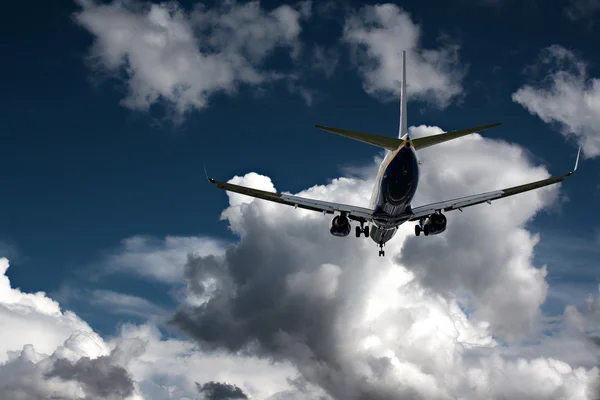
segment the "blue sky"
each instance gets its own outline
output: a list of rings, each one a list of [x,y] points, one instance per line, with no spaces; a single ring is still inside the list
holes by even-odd
[[[368,93],[351,44],[343,42],[344,17],[373,2],[330,3],[313,1],[311,12],[298,37],[304,46],[295,60],[285,46],[265,54],[259,69],[299,76],[259,86],[241,83],[234,94],[218,92],[209,96],[206,106],[190,107],[183,116],[177,116],[172,101],[158,98],[146,111],[124,103],[131,76],[122,68],[116,69],[118,77],[106,77],[106,72],[93,66],[98,33],[75,17],[85,9],[75,2],[38,2],[33,13],[24,3],[6,5],[10,20],[1,26],[0,43],[9,57],[0,67],[2,83],[0,116],[2,185],[0,215],[0,251],[12,262],[7,274],[13,285],[25,292],[44,291],[81,316],[100,334],[114,334],[118,322],[145,320],[134,313],[114,314],[108,306],[84,300],[86,294],[75,295],[76,290],[104,290],[140,297],[159,309],[170,310],[176,306],[181,285],[157,281],[129,273],[99,273],[114,267],[112,255],[121,252],[123,240],[139,235],[160,241],[167,237],[203,237],[235,243],[237,237],[218,216],[227,206],[227,196],[204,180],[204,164],[212,176],[225,180],[251,172],[269,176],[277,189],[297,193],[316,184],[324,185],[347,172],[348,167],[366,167],[378,153],[377,149],[313,129],[318,124],[395,136],[398,128],[398,101],[391,91],[384,96]],[[600,75],[598,49],[598,9],[592,1],[585,16],[575,13],[577,1],[459,0],[449,7],[443,2],[398,1],[421,31],[417,49],[456,48],[457,60],[446,65],[459,75],[460,90],[443,105],[431,97],[408,99],[408,126],[431,125],[447,131],[502,121],[502,126],[485,132],[483,136],[518,144],[527,150],[531,161],[556,175],[569,171],[575,159],[578,139],[561,134],[566,122],[547,123],[512,98],[514,93],[527,84],[539,89],[547,86],[556,66],[541,61],[548,46],[557,45],[573,53],[558,69],[576,65],[575,59],[586,64],[585,82]],[[598,291],[597,261],[600,254],[600,222],[596,210],[600,197],[598,154],[590,151],[580,165],[580,171],[562,185],[561,196],[569,199],[536,215],[525,227],[540,234],[541,242],[535,247],[533,266],[547,264],[550,289],[543,311],[549,315],[561,314],[566,304],[582,304],[587,294]],[[600,130],[592,124],[576,128],[580,138],[599,136]],[[265,10],[292,3],[260,1]],[[320,65],[314,55],[316,45],[327,51]],[[179,2],[183,10],[192,11],[194,3]],[[489,176],[489,191],[497,188],[494,175]],[[439,201],[451,194],[439,193]]]

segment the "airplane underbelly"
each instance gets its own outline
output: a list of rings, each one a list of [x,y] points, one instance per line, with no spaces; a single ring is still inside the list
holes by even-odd
[[[398,228],[396,227],[389,229],[380,228],[376,226],[372,226],[370,230],[370,236],[373,241],[377,243],[385,243],[391,239],[396,233]]]

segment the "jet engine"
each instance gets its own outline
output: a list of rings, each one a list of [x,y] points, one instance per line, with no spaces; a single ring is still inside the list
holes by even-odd
[[[335,236],[342,237],[348,236],[351,230],[351,225],[349,219],[344,215],[340,215],[334,217],[330,225],[330,233]]]
[[[423,230],[426,235],[434,235],[439,234],[445,231],[447,223],[447,218],[442,214],[435,213],[430,216],[429,219],[425,225]]]

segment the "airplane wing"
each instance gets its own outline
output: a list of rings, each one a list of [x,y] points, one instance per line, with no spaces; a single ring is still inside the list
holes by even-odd
[[[428,216],[439,210],[448,211],[459,209],[461,212],[463,208],[487,202],[491,204],[491,201],[522,193],[560,182],[574,173],[577,169],[581,147],[579,149],[574,169],[570,172],[563,175],[557,176],[526,184],[495,191],[488,192],[430,204],[413,208],[409,221],[415,221]]]
[[[265,191],[219,181],[208,177],[210,182],[214,184],[219,188],[227,191],[234,192],[278,203],[324,213],[333,214],[335,211],[347,213],[347,217],[352,220],[368,222],[372,221],[373,217],[373,211],[367,208],[360,207],[306,198],[290,195]]]

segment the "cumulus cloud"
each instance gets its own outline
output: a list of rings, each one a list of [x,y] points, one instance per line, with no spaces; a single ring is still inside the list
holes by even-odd
[[[149,323],[141,325],[123,324],[113,338],[104,339],[97,334],[83,321],[70,311],[61,311],[58,304],[41,292],[31,294],[12,288],[5,274],[8,267],[8,260],[0,258],[0,316],[3,326],[0,342],[0,398],[22,400],[55,398],[66,399],[156,400],[197,398],[198,392],[195,382],[226,382],[254,398],[298,398],[308,390],[316,390],[308,383],[297,389],[299,379],[297,370],[288,362],[274,363],[243,354],[233,355],[218,351],[207,353],[190,341],[163,336],[159,328]],[[215,385],[207,384],[207,391]]]
[[[595,157],[600,155],[600,79],[588,77],[586,63],[573,52],[559,45],[552,45],[541,52],[539,63],[530,69],[537,72],[544,71],[544,78],[539,84],[522,86],[512,95],[512,99],[527,109],[531,114],[536,115],[547,123],[557,123],[560,127],[563,136],[576,138],[582,146],[582,153],[587,157]]]
[[[5,274],[9,266],[7,258],[0,258],[0,319],[4,322],[0,340],[0,398],[7,399],[58,398],[66,398],[70,399],[91,397],[102,399],[135,399],[136,391],[133,383],[124,369],[114,364],[109,346],[83,321],[72,312],[62,311],[57,303],[49,298],[42,292],[31,294],[12,288]]]
[[[436,237],[413,237],[413,225],[404,226],[386,247],[387,258],[378,258],[376,245],[367,239],[335,238],[326,229],[330,217],[229,193],[230,206],[222,213],[241,240],[227,249],[223,256],[189,256],[188,288],[204,297],[200,304],[181,306],[171,322],[207,348],[254,354],[266,359],[289,362],[301,372],[304,379],[325,391],[327,397],[344,399],[423,398],[439,399],[462,398],[554,398],[587,399],[598,372],[591,348],[564,326],[576,325],[572,313],[565,312],[562,341],[546,341],[541,331],[547,327],[538,310],[547,297],[546,268],[532,265],[532,255],[539,237],[525,229],[525,224],[556,199],[560,188],[556,186],[449,214],[449,231]],[[521,147],[475,135],[422,151],[423,172],[417,204],[506,187],[550,176],[544,167],[534,166]],[[362,205],[367,204],[374,179],[340,178],[329,184],[316,186],[297,195]],[[276,190],[269,178],[253,173],[230,180],[234,183]],[[414,136],[442,132],[436,127],[412,127]],[[543,338],[539,345],[526,344]]]
[[[304,1],[294,6],[283,5],[269,11],[262,9],[258,1],[238,3],[234,0],[223,1],[216,8],[209,8],[198,2],[192,12],[187,12],[175,2],[149,3],[133,1],[116,0],[107,4],[90,1],[79,2],[83,8],[74,15],[75,21],[89,31],[95,38],[90,53],[91,65],[98,71],[123,79],[129,92],[122,102],[125,107],[147,111],[153,104],[164,102],[175,109],[179,116],[192,109],[201,109],[208,106],[211,96],[217,93],[234,94],[241,84],[257,87],[285,78],[285,74],[270,70],[263,64],[275,49],[284,49],[293,60],[301,50],[301,44],[298,37],[301,31],[300,21],[310,16],[311,3]]]
[[[390,98],[399,95],[402,73],[402,51],[407,50],[407,77],[409,98],[427,100],[441,107],[445,107],[462,92],[461,81],[465,74],[465,68],[460,65],[458,56],[459,48],[456,44],[441,43],[439,49],[426,49],[421,47],[421,27],[414,23],[409,13],[393,4],[379,4],[374,6],[364,6],[356,13],[347,18],[344,26],[343,41],[352,47],[355,61],[364,80],[364,89],[370,94]]]

